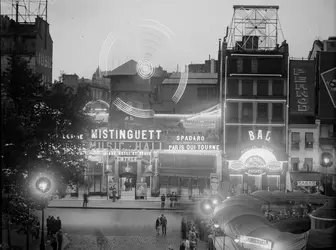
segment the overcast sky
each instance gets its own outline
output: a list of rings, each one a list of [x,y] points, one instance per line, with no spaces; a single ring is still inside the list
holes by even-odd
[[[68,74],[75,73],[82,77],[91,78],[98,65],[104,70],[110,70],[125,62],[129,59],[139,59],[143,53],[150,53],[154,64],[159,64],[169,71],[175,70],[177,64],[182,65],[190,63],[203,63],[210,55],[217,60],[218,38],[224,36],[226,27],[230,24],[233,14],[233,4],[255,4],[279,5],[279,17],[284,36],[289,45],[290,56],[299,57],[307,57],[308,53],[312,46],[313,41],[317,38],[325,39],[336,34],[336,0],[330,0],[205,0],[50,0],[48,11],[48,20],[53,41],[53,78],[57,80],[61,70]],[[280,43],[284,39],[280,36]]]

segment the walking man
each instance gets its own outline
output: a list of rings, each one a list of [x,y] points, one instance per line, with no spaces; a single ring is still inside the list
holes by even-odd
[[[162,210],[165,206],[165,200],[166,198],[164,194],[162,194],[161,199],[161,208]]]
[[[61,230],[62,226],[62,225],[61,221],[59,217],[57,217],[57,220],[55,222],[56,226],[55,226],[57,231]]]
[[[58,250],[62,250],[63,236],[62,230],[59,230],[56,237],[57,239],[57,248]]]
[[[47,228],[47,235],[48,237],[51,233],[51,216],[50,214],[46,220]]]
[[[155,229],[156,227],[157,236],[161,235],[160,234],[160,228],[161,220],[159,216],[156,220]]]
[[[162,235],[166,235],[167,224],[167,220],[165,216],[163,215],[165,214],[162,214],[161,219],[162,231]]]
[[[84,207],[87,208],[88,200],[88,194],[85,192],[83,196],[83,209]]]

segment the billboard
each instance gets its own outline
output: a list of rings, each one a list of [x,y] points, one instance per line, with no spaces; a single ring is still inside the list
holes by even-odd
[[[289,90],[290,104],[289,102],[290,110],[290,115],[315,116],[315,90],[314,75],[315,69],[313,60],[290,60]]]
[[[336,79],[335,81],[336,73],[336,52],[320,52],[319,59],[319,97],[318,114],[319,118],[324,119],[331,119],[336,120]]]

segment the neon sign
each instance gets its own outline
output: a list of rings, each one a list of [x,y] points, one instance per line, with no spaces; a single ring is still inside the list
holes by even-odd
[[[106,139],[115,140],[160,140],[161,138],[161,130],[133,130],[103,129],[95,129],[91,131],[91,139],[103,139],[108,140]]]
[[[239,239],[241,243],[245,244],[249,244],[258,246],[265,249],[272,249],[272,242],[259,238],[249,236],[241,235]]]
[[[251,141],[258,140],[264,140],[268,142],[269,142],[271,138],[270,139],[271,131],[266,131],[266,133],[264,137],[263,134],[264,134],[262,130],[258,130],[257,134],[256,132],[255,134],[254,131],[248,131],[249,137]]]
[[[193,141],[204,141],[205,139],[205,137],[203,136],[177,136],[176,139],[176,141],[182,141],[186,142]]]
[[[168,150],[175,150],[179,151],[188,150],[220,150],[220,146],[218,145],[200,144],[180,144],[176,145],[177,144],[173,145],[168,145]]]

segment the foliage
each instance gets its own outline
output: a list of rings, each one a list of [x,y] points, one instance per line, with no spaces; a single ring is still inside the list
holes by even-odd
[[[1,134],[2,152],[2,191],[6,186],[15,185],[19,189],[19,187],[27,187],[30,174],[36,170],[42,168],[55,174],[58,184],[75,184],[82,178],[87,162],[83,148],[85,141],[78,139],[65,139],[63,135],[71,134],[75,135],[86,134],[94,125],[90,118],[82,111],[86,100],[86,96],[81,96],[83,92],[74,93],[72,89],[59,82],[54,84],[51,88],[41,83],[41,77],[33,72],[29,67],[27,61],[21,60],[17,55],[12,55],[9,59],[9,65],[5,72],[1,74],[1,93],[3,130]],[[17,190],[15,196],[21,191]]]

